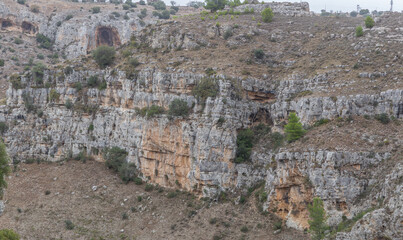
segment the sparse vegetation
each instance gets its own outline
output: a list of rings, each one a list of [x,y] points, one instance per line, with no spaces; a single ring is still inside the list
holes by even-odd
[[[95,14],[100,13],[101,12],[101,8],[99,7],[93,7],[92,9],[92,13]]]
[[[151,105],[150,107],[146,107],[137,110],[137,113],[143,117],[151,118],[156,117],[156,116],[164,113],[165,112],[164,108],[161,107],[157,105]]]
[[[390,118],[389,117],[386,113],[381,113],[383,114],[379,114],[375,115],[375,119],[384,124],[388,124],[390,122]]]

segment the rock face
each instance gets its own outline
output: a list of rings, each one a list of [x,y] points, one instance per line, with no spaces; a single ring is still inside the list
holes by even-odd
[[[73,71],[65,74],[62,70],[45,72],[43,85],[37,86],[31,77],[21,77],[22,89],[14,89],[11,84],[7,92],[7,105],[1,108],[0,120],[13,123],[5,136],[10,156],[16,160],[38,158],[50,161],[55,161],[84,152],[102,160],[102,150],[107,147],[118,146],[128,151],[128,161],[134,163],[145,180],[167,187],[177,187],[211,197],[217,196],[219,192],[252,186],[265,180],[265,189],[268,194],[264,209],[275,213],[286,221],[287,226],[302,229],[308,227],[307,221],[308,217],[307,206],[315,195],[324,199],[330,224],[335,225],[342,221],[342,216],[349,218],[373,206],[371,200],[357,206],[356,201],[371,188],[379,173],[373,170],[379,168],[381,162],[390,160],[391,152],[354,152],[315,150],[303,152],[291,152],[284,149],[278,153],[256,150],[252,155],[252,164],[235,164],[237,130],[261,123],[271,126],[283,120],[289,111],[296,111],[303,123],[308,124],[319,119],[378,113],[387,113],[399,118],[398,109],[403,100],[403,90],[391,90],[375,95],[340,96],[336,99],[325,97],[306,97],[290,101],[286,100],[293,94],[289,84],[269,82],[251,78],[244,80],[218,75],[216,79],[219,84],[219,95],[214,98],[207,98],[204,104],[191,93],[194,85],[208,76],[184,72],[160,71],[156,69],[143,69],[130,79],[124,72],[110,69],[103,71]],[[386,191],[373,199],[384,199],[394,218],[388,218],[391,236],[398,234],[401,209],[400,199],[393,198],[393,193],[402,187],[395,179],[400,179],[401,171],[386,178],[385,186],[389,186]],[[149,118],[139,115],[139,109],[155,105],[168,109],[169,103],[178,98],[186,101],[192,112],[187,118],[174,117],[164,114]],[[101,91],[96,87],[79,90],[74,87],[78,83],[85,85],[90,76],[97,76],[98,80],[106,82],[107,88]],[[294,80],[292,86],[303,85],[301,92],[320,84],[308,85],[303,83],[311,80]],[[29,112],[29,105],[35,106],[37,113]],[[377,212],[370,215],[381,219],[383,215]],[[52,91],[57,93],[57,97],[50,97]],[[69,101],[74,107],[67,107]]]
[[[0,217],[4,211],[5,207],[5,206],[3,202],[4,201],[0,201]]]

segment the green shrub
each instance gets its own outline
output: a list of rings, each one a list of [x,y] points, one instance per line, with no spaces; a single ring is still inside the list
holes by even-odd
[[[101,9],[100,7],[93,7],[92,9],[92,13],[95,14],[100,13]]]
[[[73,73],[73,68],[71,66],[67,66],[64,70],[64,73],[67,75],[69,75]]]
[[[224,36],[225,41],[226,40],[232,36],[233,36],[233,32],[232,28],[228,28],[224,33],[223,38]]]
[[[116,53],[114,48],[109,46],[100,46],[95,50],[94,51],[92,55],[99,66],[99,67],[104,68],[107,66],[112,64],[115,58],[115,53]]]
[[[49,95],[49,101],[52,102],[59,101],[60,95],[55,89],[51,89]]]
[[[258,59],[263,59],[265,55],[263,50],[261,49],[255,49],[254,52],[254,56]]]
[[[151,118],[164,113],[165,111],[162,107],[155,105],[153,105],[149,107],[145,107],[139,110],[138,109],[138,114],[142,116],[143,117]]]
[[[272,149],[275,150],[279,148],[283,145],[284,140],[284,136],[281,133],[275,132],[271,134],[270,135],[270,141]]]
[[[360,37],[364,35],[363,29],[362,26],[357,26],[356,29],[356,37]]]
[[[266,23],[272,22],[273,16],[274,16],[273,12],[271,8],[267,8],[263,10],[261,14],[262,16],[262,21]]]
[[[106,162],[106,166],[111,169],[112,169],[117,172],[119,171],[119,167],[126,163],[126,158],[128,154],[125,150],[118,147],[113,147],[111,148],[106,148],[103,153],[103,158],[104,158]]]
[[[118,172],[119,176],[123,182],[127,183],[131,181],[136,181],[137,177],[137,169],[134,163],[129,163],[125,162],[118,168]]]
[[[292,112],[289,116],[288,123],[289,124],[285,125],[285,131],[287,135],[287,140],[290,142],[295,141],[302,137],[304,135],[305,131],[302,126],[302,125],[299,120],[299,119],[296,114],[297,113]]]
[[[10,76],[10,81],[12,85],[12,88],[17,89],[21,89],[25,88],[25,84],[22,83],[22,81],[21,76],[17,74],[14,74]]]
[[[370,28],[374,27],[375,23],[373,19],[369,16],[367,16],[365,20],[365,24],[366,28]]]
[[[276,230],[274,231],[282,229],[282,221],[275,221],[273,225],[273,230]]]
[[[40,11],[40,7],[37,5],[33,5],[30,7],[30,11],[34,13],[39,13]]]
[[[381,113],[383,114],[379,114],[375,115],[375,119],[379,121],[384,124],[388,124],[390,122],[390,118],[389,117],[386,113]]]
[[[246,226],[242,226],[240,230],[241,232],[245,233],[249,231],[248,227]]]
[[[49,38],[42,34],[38,33],[36,36],[36,41],[40,44],[40,48],[50,49],[52,48],[52,44],[53,44],[51,40]],[[39,54],[38,57],[39,59]]]
[[[78,82],[74,83],[73,87],[78,91],[78,92],[82,90],[83,87],[81,82]]]
[[[196,84],[192,90],[192,94],[199,100],[197,101],[201,101],[204,106],[205,102],[209,97],[214,98],[219,94],[219,88],[218,81],[214,79],[210,78],[204,78]]]
[[[18,45],[23,43],[23,40],[19,38],[15,38],[14,41],[14,43]]]
[[[141,185],[143,182],[141,178],[137,177],[134,179],[134,183],[137,185]]]
[[[104,80],[100,82],[98,86],[98,90],[105,90],[107,87],[107,82]]]
[[[0,67],[3,67],[5,65],[5,61],[2,59],[0,59]]]
[[[66,16],[65,21],[67,21],[73,18],[73,15],[70,14]]]
[[[254,135],[253,131],[250,129],[244,129],[240,131],[239,131],[236,142],[237,144],[235,163],[241,163],[249,161],[252,150],[253,145]]]
[[[94,75],[92,76],[90,76],[87,80],[87,86],[93,88],[98,86],[98,76]]]
[[[123,10],[129,10],[130,6],[126,4],[123,4],[122,6]]]
[[[141,5],[146,5],[146,2],[144,0],[140,0],[139,3]]]
[[[217,223],[217,218],[211,218],[209,221],[209,223],[213,225]]]
[[[308,206],[309,216],[310,220],[308,220],[309,226],[310,224],[309,230],[312,234],[312,238],[313,240],[317,240],[324,239],[325,235],[325,232],[329,230],[329,226],[327,226],[326,221],[327,217],[324,209],[323,202],[320,197],[315,197],[313,200],[313,204]]]
[[[33,98],[31,97],[29,93],[27,94],[23,94],[22,98],[23,96],[24,105],[26,109],[26,110],[28,113],[34,110],[35,110],[36,107],[35,107]]]
[[[70,99],[67,99],[65,103],[65,107],[68,109],[72,109],[73,105],[73,104]]]
[[[7,153],[6,147],[2,139],[0,139],[0,199],[2,199],[4,191],[4,190],[7,186],[6,177],[10,174],[11,170],[9,165],[10,159]]]
[[[20,238],[20,236],[12,230],[8,229],[3,229],[1,230],[0,231],[0,239],[3,240],[19,240]]]
[[[154,187],[152,184],[146,184],[145,188],[145,192],[146,191],[148,192],[153,191]]]
[[[26,0],[17,0],[17,3],[24,5],[26,2]]]
[[[314,123],[315,128],[316,127],[329,123],[331,121],[328,119],[321,119],[317,121]]]
[[[189,113],[190,109],[188,106],[186,101],[180,99],[176,99],[172,101],[169,106],[169,115],[173,116],[177,116],[186,117]]]
[[[3,134],[8,130],[8,126],[6,122],[0,122],[0,133]]]
[[[167,195],[167,198],[174,198],[179,194],[177,192],[173,191],[171,193],[170,191]]]
[[[71,220],[65,220],[65,228],[68,230],[73,230],[75,226],[74,225]]]

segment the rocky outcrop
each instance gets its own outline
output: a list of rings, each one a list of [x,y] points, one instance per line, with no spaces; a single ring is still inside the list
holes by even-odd
[[[86,54],[100,45],[118,46],[129,41],[133,33],[142,29],[145,24],[138,16],[140,9],[133,12],[122,13],[120,17],[115,17],[110,10],[104,10],[97,14],[93,14],[89,16],[84,15],[78,10],[65,11],[52,14],[49,18],[43,13],[31,13],[28,8],[23,5],[19,5],[19,12],[11,12],[4,3],[0,3],[0,26],[2,31],[15,31],[34,36],[37,32],[43,34],[54,41],[54,50],[61,51],[69,60]],[[123,19],[125,13],[129,18],[129,20]],[[74,17],[70,19],[66,17],[70,15]]]
[[[299,16],[310,15],[309,4],[308,2],[293,3],[289,2],[270,2],[272,3],[256,4],[246,4],[235,7],[235,10],[243,12],[246,8],[251,9],[253,8],[255,12],[261,12],[266,8],[271,8],[273,11],[273,13],[278,14],[290,16]]]
[[[0,201],[0,217],[4,211],[5,207],[5,206],[3,202],[4,201]]]
[[[313,196],[319,196],[325,203],[325,205],[328,209],[329,221],[332,225],[340,223],[342,215],[349,216],[357,210],[355,204],[356,199],[366,190],[369,184],[369,180],[375,176],[370,176],[370,169],[374,168],[383,161],[390,158],[390,153],[351,152],[317,151],[315,152],[282,152],[271,156],[273,160],[270,164],[275,167],[267,173],[266,182],[266,189],[269,194],[268,200],[266,208],[274,212],[281,217],[286,220],[286,224],[290,227],[303,229],[308,227],[307,219],[308,219],[307,205],[312,201]]]

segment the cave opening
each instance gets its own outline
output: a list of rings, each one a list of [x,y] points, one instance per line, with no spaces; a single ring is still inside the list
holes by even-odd
[[[268,110],[268,109],[263,108],[259,108],[259,109],[257,112],[250,114],[249,119],[251,121],[252,125],[264,124],[267,125],[273,125],[273,122],[271,118],[270,113]]]
[[[7,28],[12,26],[13,25],[12,21],[7,19],[3,19],[1,22],[1,27],[3,28]]]
[[[37,29],[33,24],[29,22],[23,21],[21,26],[24,33],[33,34],[35,34],[37,30]]]
[[[116,46],[120,45],[120,42],[119,35],[116,29],[115,28],[102,26],[103,27],[98,27],[96,31],[96,47],[104,45],[111,46]]]

